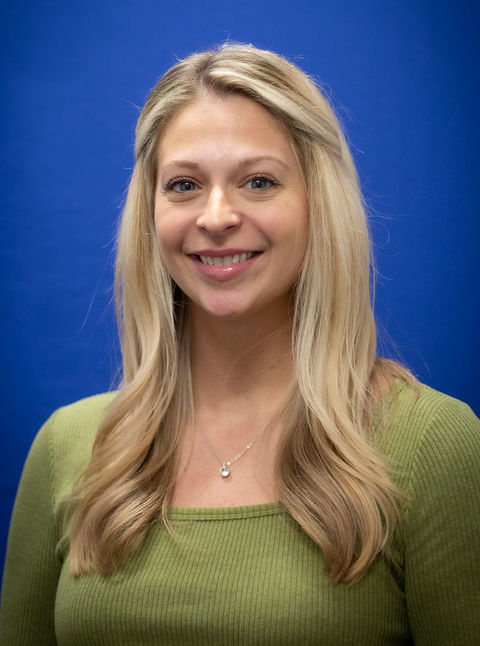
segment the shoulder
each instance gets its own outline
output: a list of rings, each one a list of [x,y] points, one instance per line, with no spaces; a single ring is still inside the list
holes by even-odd
[[[440,392],[424,384],[419,383],[417,389],[400,380],[395,380],[389,395],[389,416],[390,426],[393,437],[401,435],[403,442],[416,444],[427,436],[433,437],[437,440],[453,439],[463,435],[478,434],[480,421],[467,404],[455,398]]]
[[[108,406],[116,396],[116,392],[108,392],[86,398],[56,409],[39,431],[31,449],[28,461],[33,463],[41,461],[49,471],[57,503],[70,494],[73,487],[90,459],[93,444],[100,424]],[[48,467],[43,463],[48,462]]]
[[[419,384],[417,389],[398,379],[393,385],[388,397],[388,431],[386,443],[386,454],[395,479],[402,489],[413,487],[420,472],[432,479],[451,477],[459,473],[465,476],[465,470],[472,474],[480,468],[480,421],[466,403],[435,390],[424,384]]]
[[[415,641],[427,644],[478,643],[478,624],[474,610],[480,602],[478,540],[480,530],[480,421],[465,403],[420,384],[417,392],[405,384],[396,383],[397,389],[390,402],[391,421],[388,438],[389,448],[387,455],[393,478],[402,491],[402,521],[398,534],[400,549],[393,553],[404,571],[404,588],[409,621]]]
[[[81,440],[94,436],[99,425],[108,406],[116,396],[117,392],[106,392],[85,398],[61,407],[54,411],[46,423],[50,427],[50,431],[53,435],[55,440],[63,441],[68,440]]]
[[[96,433],[108,406],[116,396],[116,392],[109,392],[88,397],[57,409],[50,417],[44,425],[49,435],[53,450],[59,453],[75,450],[80,452],[84,449],[89,450],[95,438]]]

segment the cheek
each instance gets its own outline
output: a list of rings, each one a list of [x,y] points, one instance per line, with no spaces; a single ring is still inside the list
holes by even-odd
[[[302,194],[301,205],[298,211],[298,243],[304,254],[305,254],[309,235],[310,218],[309,217],[308,202],[306,196]]]
[[[178,219],[172,217],[168,214],[163,212],[160,214],[155,213],[155,228],[160,250],[165,254],[181,248],[182,238],[183,240],[182,229],[178,220]]]
[[[296,281],[303,265],[307,249],[309,233],[309,221],[307,212],[302,210],[298,211],[294,214],[291,221],[292,225],[290,229],[290,234],[287,238],[287,244],[289,244],[290,270]]]
[[[287,235],[291,241],[292,253],[298,253],[305,252],[309,233],[309,219],[307,207],[301,199],[299,205],[299,201],[294,201],[290,204],[290,208],[287,208],[285,212],[285,218],[288,230]]]

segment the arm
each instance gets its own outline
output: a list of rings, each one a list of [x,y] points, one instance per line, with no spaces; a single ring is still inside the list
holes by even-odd
[[[415,644],[423,646],[473,646],[480,643],[480,422],[466,404],[450,399],[439,407],[425,431],[418,449],[410,481],[409,494],[411,498],[405,526],[405,588],[407,608]]]
[[[34,441],[25,465],[16,498],[10,529],[4,573],[0,614],[0,646],[11,646],[56,645],[54,622],[54,609],[56,589],[61,566],[54,554],[58,538],[54,514],[52,469],[50,446],[50,430],[53,425],[55,414],[44,425]]]

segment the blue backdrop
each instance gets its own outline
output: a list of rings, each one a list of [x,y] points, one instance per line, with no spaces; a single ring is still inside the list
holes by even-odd
[[[218,0],[154,1],[102,0],[11,0],[0,7],[0,38],[3,100],[0,105],[1,166],[0,242],[3,313],[0,322],[2,419],[0,561],[14,494],[28,448],[38,427],[56,407],[109,388],[118,363],[111,290],[114,234],[133,161],[133,131],[139,108],[156,79],[179,57],[229,39],[247,42],[282,53],[322,80],[346,127],[370,209],[379,273],[376,310],[383,335],[382,352],[400,357],[429,385],[467,401],[480,414],[480,393],[477,375],[480,321],[477,282],[479,278],[478,161],[478,21],[473,2],[362,0],[243,1],[234,4]]]

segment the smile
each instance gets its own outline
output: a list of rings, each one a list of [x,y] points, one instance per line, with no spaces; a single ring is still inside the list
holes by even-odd
[[[223,256],[217,256],[213,257],[209,256],[198,256],[203,264],[222,266],[240,263],[240,262],[244,262],[249,259],[254,255],[254,252],[248,252],[239,254]]]
[[[190,254],[190,257],[200,275],[209,280],[217,283],[226,281],[230,281],[243,275],[257,260],[262,255],[261,251],[239,251],[236,254],[232,248],[231,252],[224,255]]]

